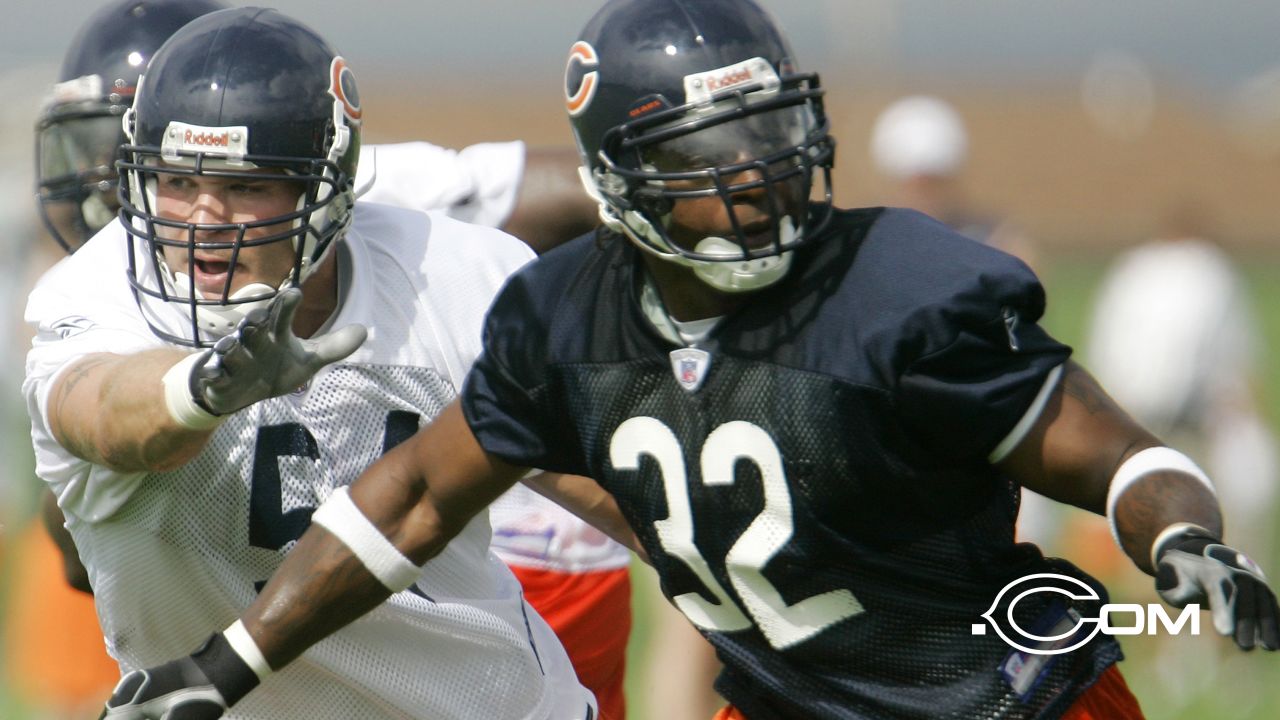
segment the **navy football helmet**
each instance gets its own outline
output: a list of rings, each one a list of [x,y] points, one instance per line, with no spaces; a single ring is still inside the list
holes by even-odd
[[[42,219],[56,241],[68,252],[74,252],[86,240],[118,215],[117,176],[114,166],[118,149],[125,141],[120,119],[132,102],[138,79],[150,58],[169,36],[196,17],[229,7],[219,0],[116,0],[89,16],[71,43],[57,82],[41,113],[36,126],[37,196]]]
[[[129,279],[140,307],[156,335],[172,342],[206,348],[234,329],[248,311],[266,304],[283,289],[303,284],[350,224],[362,113],[353,74],[344,60],[312,29],[271,9],[237,8],[206,15],[180,30],[153,56],[124,125],[130,141],[118,166],[126,189],[122,209],[130,239]],[[160,216],[155,194],[161,176],[202,176],[288,183],[300,192],[295,210],[287,214],[244,223],[204,224]],[[243,248],[291,242],[294,262],[290,273],[270,283],[254,282],[233,292],[235,257]],[[195,283],[196,244],[204,249],[229,253],[230,264],[221,293],[202,292]],[[185,326],[177,333],[164,323],[165,305],[182,307]],[[171,267],[162,252],[166,246],[186,249],[184,267]],[[286,229],[246,240],[249,231],[274,226]],[[280,174],[254,173],[263,168],[278,169]]]
[[[691,267],[701,280],[722,291],[750,291],[777,281],[788,271],[791,250],[819,235],[831,216],[831,172],[834,150],[817,75],[798,72],[788,43],[767,13],[750,0],[612,0],[591,19],[570,52],[565,79],[565,100],[582,159],[583,184],[600,205],[603,223],[663,259]],[[671,207],[680,198],[718,196],[728,209],[736,237],[707,237],[689,248],[674,242],[668,230]],[[752,244],[734,212],[733,194],[766,189],[773,223],[772,240]],[[821,174],[826,202],[808,211],[815,174]]]

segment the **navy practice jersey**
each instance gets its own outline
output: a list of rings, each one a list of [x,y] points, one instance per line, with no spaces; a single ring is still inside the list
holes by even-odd
[[[822,238],[797,252],[790,275],[723,320],[702,347],[711,357],[696,390],[682,388],[668,353],[675,349],[642,313],[639,298],[645,279],[637,250],[624,240],[586,237],[550,252],[512,278],[489,313],[484,353],[466,382],[462,407],[483,448],[511,463],[591,476],[613,494],[653,561],[666,596],[710,639],[726,667],[716,688],[752,720],[782,718],[1055,718],[1120,654],[1117,644],[1102,635],[1071,653],[1015,657],[998,635],[971,631],[1007,582],[1034,572],[1059,572],[1097,582],[1013,539],[1019,489],[992,467],[988,456],[1012,431],[1071,352],[1035,324],[1045,308],[1042,287],[1021,261],[963,238],[917,212],[877,209],[839,212]],[[1052,606],[1053,592],[1019,601],[1015,617],[1024,628],[1052,628],[1066,609]],[[1080,605],[1079,614],[1096,618],[1097,606]]]

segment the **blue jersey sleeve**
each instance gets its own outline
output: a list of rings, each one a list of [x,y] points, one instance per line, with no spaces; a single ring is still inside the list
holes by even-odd
[[[1051,372],[1069,357],[1071,349],[1051,338],[1038,323],[1045,310],[1045,293],[1038,279],[1026,265],[1014,257],[961,236],[921,213],[892,209],[882,213],[859,250],[846,286],[860,295],[859,327],[853,328],[877,373],[893,395],[899,421],[916,446],[947,461],[965,462],[983,460],[1009,434],[1032,405]]]
[[[905,425],[928,447],[957,460],[985,459],[1029,411],[1053,370],[1067,360],[1071,349],[1053,339],[1038,323],[1045,306],[1043,289],[1030,270],[1010,257],[993,263],[970,282],[923,309],[912,320],[921,326],[927,339],[920,354],[907,362],[898,377],[898,403]]]
[[[547,262],[550,254],[527,265],[511,277],[492,305],[486,318],[483,337],[483,351],[469,373],[462,389],[461,405],[471,430],[486,451],[512,464],[554,471],[582,473],[578,465],[568,463],[573,454],[565,451],[565,441],[571,436],[552,383],[548,350],[548,330],[565,284],[565,263]]]

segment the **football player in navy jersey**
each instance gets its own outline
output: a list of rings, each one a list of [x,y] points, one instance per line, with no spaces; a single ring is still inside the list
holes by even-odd
[[[718,718],[1052,718],[1124,720],[1143,717],[1114,665],[1122,653],[1112,637],[1095,632],[1106,591],[1080,570],[1013,539],[1021,486],[1108,516],[1121,546],[1175,608],[1196,602],[1210,610],[1214,627],[1244,649],[1280,647],[1275,596],[1252,561],[1222,542],[1222,522],[1211,483],[1192,462],[1134,423],[1040,325],[1045,292],[1023,262],[957,235],[923,214],[893,209],[838,210],[831,202],[833,148],[817,76],[802,72],[772,20],[750,0],[611,0],[592,19],[570,51],[564,95],[583,160],[584,182],[601,206],[604,229],[548,253],[512,277],[489,311],[484,348],[459,399],[426,428],[373,464],[331,514],[343,521],[309,529],[240,621],[252,642],[229,653],[184,658],[149,670],[150,686],[113,704],[124,713],[163,696],[166,707],[202,692],[239,698],[258,684],[265,663],[274,669],[387,598],[389,570],[425,563],[471,518],[533,466],[598,479],[548,481],[541,489],[616,530],[622,517],[660,574],[664,593],[712,643],[725,666],[716,687],[731,703]],[[1059,585],[1006,593],[1024,577]]]

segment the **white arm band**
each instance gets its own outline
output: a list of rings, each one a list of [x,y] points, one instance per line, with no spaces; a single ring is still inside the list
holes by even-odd
[[[194,430],[205,430],[215,427],[224,420],[224,416],[213,415],[198,405],[192,396],[190,388],[190,378],[192,367],[204,357],[204,353],[193,353],[170,368],[162,378],[166,407],[173,420],[183,427]]]
[[[1170,471],[1183,473],[1191,476],[1198,480],[1216,496],[1216,492],[1209,478],[1190,458],[1178,451],[1168,447],[1153,447],[1138,452],[1125,461],[1117,470],[1111,481],[1107,501],[1106,513],[1115,542],[1120,546],[1120,539],[1115,517],[1115,511],[1120,498],[1133,484],[1150,473]]]
[[[1176,536],[1189,535],[1218,540],[1211,532],[1199,525],[1187,522],[1178,522],[1170,525],[1160,532],[1152,544],[1150,555],[1151,564],[1153,568],[1158,566],[1160,550],[1164,544]]]
[[[993,464],[998,463],[1007,457],[1010,452],[1024,439],[1039,418],[1058,384],[1063,372],[1063,365],[1058,365],[1051,370],[1031,404],[1010,432],[991,452],[988,457],[988,463]]]
[[[421,569],[401,553],[361,511],[350,498],[348,488],[344,486],[337,489],[313,514],[312,522],[323,527],[342,541],[370,572],[386,587],[394,593],[407,589],[421,576]]]
[[[260,681],[265,679],[272,671],[267,661],[241,621],[237,620],[234,624],[223,631],[223,636],[231,647],[252,670]]]

